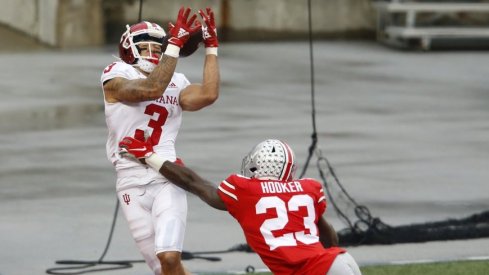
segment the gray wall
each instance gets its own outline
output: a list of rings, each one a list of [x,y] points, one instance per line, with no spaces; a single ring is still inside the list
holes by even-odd
[[[144,2],[143,19],[166,23],[175,20],[180,5],[189,6],[194,10],[208,6],[214,9],[220,29],[226,32],[226,38],[233,40],[263,39],[305,37],[308,31],[308,0],[210,0],[206,1],[198,0],[174,1],[148,0]],[[324,37],[353,36],[373,34],[375,25],[374,11],[370,0],[311,0],[312,12],[312,24],[315,35]],[[132,5],[128,4],[124,5],[124,21],[129,22],[136,22],[139,14],[139,1],[134,1]]]
[[[0,24],[17,30],[37,39],[46,44],[59,47],[71,47],[97,45],[115,42],[123,31],[125,23],[133,23],[137,21],[139,13],[139,0],[2,0],[2,9],[0,9]],[[214,9],[219,30],[222,34],[222,39],[233,40],[263,40],[279,38],[304,38],[308,33],[307,0],[144,0],[143,5],[143,19],[158,22],[165,28],[168,21],[175,21],[180,6],[190,6],[194,11],[209,6]],[[374,28],[374,14],[370,0],[311,0],[314,35],[319,37],[362,36],[373,34]]]
[[[0,10],[0,24],[12,28],[35,38],[41,42],[49,45],[63,47],[98,45],[104,43],[104,37],[102,0],[2,0],[2,7]]]

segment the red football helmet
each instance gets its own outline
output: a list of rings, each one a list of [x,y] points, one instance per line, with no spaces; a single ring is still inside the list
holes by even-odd
[[[138,46],[143,43],[154,44],[160,45],[162,48],[166,35],[165,31],[158,24],[145,21],[141,22],[133,25],[132,26],[126,25],[126,31],[122,34],[119,46],[119,57],[125,62],[129,64],[135,64],[144,59],[156,65],[159,63],[160,58],[151,53],[151,48],[148,44],[149,56],[145,57],[141,56]]]

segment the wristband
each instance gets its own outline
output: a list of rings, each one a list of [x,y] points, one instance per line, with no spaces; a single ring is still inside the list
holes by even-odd
[[[165,159],[162,157],[154,153],[151,156],[145,159],[147,165],[154,169],[154,170],[159,171],[165,161],[167,161],[167,159]]]
[[[218,56],[218,48],[216,47],[209,47],[205,48],[206,50],[206,55],[212,55],[210,54]]]
[[[177,46],[172,44],[168,44],[166,49],[164,53],[164,54],[172,57],[177,58],[179,57],[180,47]]]

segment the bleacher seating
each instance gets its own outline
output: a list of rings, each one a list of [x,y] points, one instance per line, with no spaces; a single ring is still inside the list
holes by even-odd
[[[402,46],[417,46],[424,50],[429,50],[434,39],[455,39],[459,40],[470,39],[489,39],[489,1],[436,0],[422,1],[408,1],[394,0],[392,1],[375,1],[374,6],[377,11],[377,39],[382,42],[393,45]]]

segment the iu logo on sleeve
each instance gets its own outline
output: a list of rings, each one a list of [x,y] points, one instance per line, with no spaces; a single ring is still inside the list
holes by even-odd
[[[130,202],[130,198],[129,194],[125,193],[122,197],[124,202],[125,202],[128,206]]]

